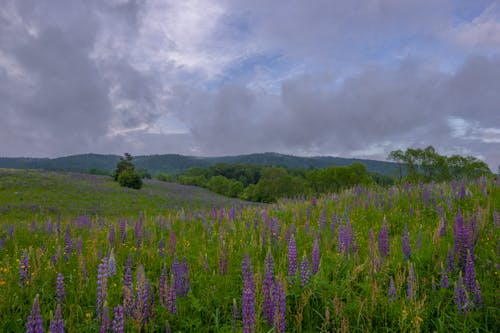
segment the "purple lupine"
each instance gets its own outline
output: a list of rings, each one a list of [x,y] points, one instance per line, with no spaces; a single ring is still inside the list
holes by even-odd
[[[71,237],[69,225],[66,229],[65,233],[64,246],[65,244],[64,251],[65,255],[65,259],[68,259],[71,254],[73,250],[73,241]]]
[[[314,207],[316,207],[317,203],[317,198],[315,197],[313,197],[311,201],[311,205]]]
[[[468,311],[470,307],[470,302],[467,295],[467,291],[466,291],[463,283],[463,279],[461,274],[460,272],[458,281],[455,283],[454,288],[454,301],[457,308],[457,309],[460,313],[465,315]]]
[[[310,269],[310,265],[307,257],[304,253],[300,266],[300,286],[303,287],[309,282],[311,273]]]
[[[108,260],[108,276],[110,277],[116,275],[116,259],[115,257],[113,248],[112,247]]]
[[[136,244],[137,248],[140,248],[142,243],[142,239],[144,234],[144,230],[142,222],[142,218],[139,218],[134,225],[134,233],[136,241]]]
[[[223,275],[227,274],[228,270],[228,259],[227,250],[225,245],[223,245],[221,251],[221,253],[219,259],[219,272],[222,276]]]
[[[25,325],[27,329],[25,333],[43,333],[44,331],[43,323],[43,319],[41,315],[39,304],[39,295],[37,294],[34,300],[31,312],[27,319],[26,325]]]
[[[49,329],[49,333],[64,333],[64,321],[62,315],[61,306],[62,305],[58,303],[56,307],[56,310],[54,315],[50,322]]]
[[[83,242],[81,237],[78,237],[77,241],[76,242],[75,250],[77,255],[80,255],[82,253],[83,247]]]
[[[476,279],[474,289],[472,292],[474,303],[478,308],[481,308],[483,305],[482,293],[480,289],[480,286],[477,280]]]
[[[446,231],[447,227],[446,218],[443,216],[441,216],[439,230],[439,236],[441,237],[445,237],[446,235]]]
[[[119,305],[113,308],[113,320],[111,324],[111,329],[113,333],[124,333],[125,329],[125,324],[124,307],[120,305]]]
[[[417,287],[416,282],[417,282],[413,266],[410,262],[409,267],[409,271],[407,281],[407,298],[408,300],[412,300],[416,298]]]
[[[379,233],[378,242],[379,254],[380,252],[381,257],[385,258],[389,257],[390,253],[389,237],[389,233],[387,221],[386,220],[384,216],[383,223],[381,229]]]
[[[440,283],[440,287],[444,289],[445,289],[449,288],[450,284],[449,283],[449,279],[446,270],[442,267]]]
[[[239,312],[239,308],[235,298],[233,298],[233,307],[232,326],[232,332],[236,332],[237,330],[237,323],[240,317]]]
[[[147,279],[145,273],[144,268],[141,264],[138,268],[137,277],[137,283],[134,314],[134,319],[139,323],[145,324],[152,315],[152,302],[153,300],[151,296],[152,292],[150,283]]]
[[[126,220],[124,219],[120,219],[118,223],[119,223],[119,228],[120,240],[122,244],[126,242]]]
[[[163,307],[167,307],[168,290],[168,276],[166,267],[164,266],[160,275],[159,282],[159,291],[160,303]]]
[[[326,226],[326,208],[323,208],[323,209],[320,214],[318,221],[318,223],[320,230],[324,230]]]
[[[165,257],[165,243],[163,239],[161,239],[158,244],[158,249],[160,257]]]
[[[286,326],[286,297],[283,285],[278,278],[273,285],[273,295],[275,308],[274,315],[274,326],[275,332],[281,333],[285,332]]]
[[[169,254],[172,255],[176,252],[176,247],[177,239],[176,234],[174,230],[172,230],[169,236]]]
[[[409,238],[408,226],[406,223],[405,226],[402,237],[402,246],[405,262],[407,259],[408,261],[411,256],[411,250]]]
[[[111,225],[109,228],[108,240],[110,247],[114,247],[116,242],[116,233],[114,225]]]
[[[288,244],[288,276],[291,277],[295,277],[297,269],[297,251],[296,242],[294,236],[292,235]]]
[[[176,279],[174,274],[171,275],[170,284],[170,288],[168,289],[167,304],[167,311],[171,314],[177,314],[177,296],[175,283]]]
[[[446,268],[447,272],[453,274],[455,271],[455,263],[454,254],[450,246],[448,246],[448,252],[446,260]]]
[[[255,289],[252,270],[251,267],[251,261],[249,256],[247,252],[244,257],[242,264],[243,291],[242,294],[242,312],[243,332],[246,333],[255,332],[256,327],[255,312]]]
[[[466,260],[467,252],[467,232],[463,217],[460,211],[455,218],[453,233],[454,231],[454,250],[455,260],[457,260],[459,269],[464,269]]]
[[[25,249],[21,258],[19,265],[19,277],[21,285],[24,286],[29,280],[29,262],[28,253]]]
[[[357,247],[355,239],[353,230],[351,224],[348,219],[347,219],[345,224],[340,224],[338,230],[338,248],[339,252],[343,253],[348,256],[357,252]]]
[[[107,279],[108,271],[107,258],[103,258],[101,262],[98,267],[97,280],[97,293],[96,306],[96,310],[98,317],[101,317],[104,304],[107,298]]]
[[[388,302],[392,302],[396,300],[397,296],[396,289],[394,281],[393,276],[390,276],[390,282],[388,292]]]
[[[262,308],[264,317],[266,318],[269,326],[272,326],[274,321],[274,305],[273,301],[272,290],[274,279],[274,263],[272,255],[270,249],[266,255],[265,264],[265,271],[262,284],[262,291],[263,299]]]
[[[64,276],[60,273],[57,274],[56,283],[56,301],[59,305],[60,304],[62,303],[64,299],[66,294],[65,289],[64,280]]]
[[[109,311],[107,303],[107,301],[106,300],[103,306],[101,318],[101,323],[99,333],[106,333],[110,327],[111,324],[109,316]]]
[[[465,269],[465,284],[466,290],[470,293],[472,293],[475,289],[475,281],[476,281],[475,277],[475,273],[474,260],[470,252],[468,250],[467,255]]]
[[[319,272],[320,256],[320,252],[319,239],[317,238],[315,238],[313,246],[312,255],[312,264],[311,268],[312,270],[312,274],[315,275]]]

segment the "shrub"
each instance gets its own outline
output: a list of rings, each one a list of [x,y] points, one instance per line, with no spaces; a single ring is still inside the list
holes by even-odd
[[[142,186],[142,180],[140,174],[139,174],[131,169],[126,169],[120,173],[118,177],[118,181],[121,186],[126,187],[137,189],[140,189]]]

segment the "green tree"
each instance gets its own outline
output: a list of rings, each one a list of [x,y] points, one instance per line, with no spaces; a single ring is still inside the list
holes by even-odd
[[[142,186],[142,179],[140,175],[136,172],[131,169],[126,169],[118,176],[118,180],[119,184],[123,187],[127,187],[135,189],[140,189]]]
[[[120,174],[126,170],[129,169],[133,171],[135,170],[135,168],[132,162],[133,158],[129,153],[125,153],[123,157],[120,157],[120,159],[113,174],[115,181],[117,181]]]

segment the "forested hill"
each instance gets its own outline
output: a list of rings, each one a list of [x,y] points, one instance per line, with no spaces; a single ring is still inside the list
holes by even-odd
[[[175,154],[134,156],[134,163],[138,169],[146,169],[153,175],[161,172],[166,173],[180,173],[192,167],[206,167],[220,163],[232,163],[247,164],[281,166],[291,168],[324,168],[330,166],[345,166],[357,162],[364,164],[369,172],[376,172],[385,175],[396,175],[398,171],[398,164],[390,162],[372,160],[343,158],[327,156],[311,157],[302,157],[273,153],[259,153],[246,155],[215,157],[200,157],[179,155]],[[39,169],[66,171],[87,172],[92,169],[102,170],[112,172],[121,156],[113,155],[89,154],[82,154],[56,158],[0,158],[0,168],[16,168]]]

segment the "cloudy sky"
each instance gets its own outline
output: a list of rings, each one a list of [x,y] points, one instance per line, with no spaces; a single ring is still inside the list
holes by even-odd
[[[195,155],[221,155],[271,151],[301,155],[328,155],[384,159],[391,150],[432,145],[442,154],[469,154],[485,159],[495,171],[500,161],[500,0],[349,0],[251,0],[2,0],[0,13],[0,156],[58,156],[81,153],[122,153],[126,151],[136,154],[175,153]]]

